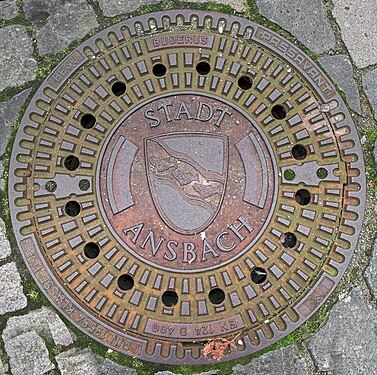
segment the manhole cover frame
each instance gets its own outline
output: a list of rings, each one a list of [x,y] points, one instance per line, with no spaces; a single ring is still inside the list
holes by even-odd
[[[156,338],[157,342],[153,353],[147,353],[145,340],[141,337],[120,332],[82,309],[61,287],[46,262],[40,255],[31,233],[24,232],[25,222],[32,221],[27,212],[28,202],[23,200],[23,191],[15,191],[16,184],[22,184],[33,172],[27,170],[27,164],[22,156],[25,152],[25,143],[32,139],[30,131],[24,132],[25,128],[32,126],[37,113],[42,111],[36,103],[41,99],[48,102],[49,98],[44,94],[44,90],[59,90],[79,68],[90,62],[84,50],[88,47],[98,51],[97,40],[109,41],[108,36],[110,32],[120,35],[123,27],[127,28],[133,36],[143,38],[143,34],[151,38],[164,30],[164,18],[170,18],[171,23],[175,25],[174,33],[178,33],[180,26],[184,34],[184,24],[188,24],[193,16],[197,17],[198,29],[191,32],[209,35],[233,34],[234,39],[244,38],[268,48],[300,73],[323,102],[323,112],[329,116],[331,124],[339,130],[345,125],[349,131],[340,136],[343,143],[354,142],[352,152],[357,155],[357,159],[347,163],[347,169],[361,171],[360,175],[347,176],[352,180],[351,185],[359,185],[360,190],[349,192],[347,210],[348,217],[344,219],[346,226],[354,227],[354,233],[344,233],[342,238],[350,242],[350,249],[340,254],[344,259],[343,263],[337,265],[338,274],[331,277],[332,283],[318,281],[313,290],[321,291],[317,294],[309,292],[306,299],[307,303],[302,309],[296,322],[286,320],[287,328],[283,333],[276,330],[271,339],[261,334],[259,345],[253,345],[247,335],[241,335],[244,347],[240,350],[232,350],[225,360],[235,359],[258,351],[272,344],[287,335],[302,324],[319,309],[333,291],[343,275],[350,261],[357,244],[358,236],[361,230],[365,202],[366,184],[362,152],[357,132],[350,115],[342,99],[326,76],[314,62],[294,45],[269,29],[250,21],[238,17],[217,13],[212,13],[194,10],[173,10],[143,15],[126,20],[98,33],[75,49],[54,70],[43,83],[34,96],[25,114],[16,137],[10,165],[9,184],[9,199],[13,226],[18,245],[29,270],[40,288],[55,307],[77,327],[96,340],[113,349],[142,360],[173,364],[207,364],[217,362],[210,358],[190,356],[191,349],[185,349],[177,356],[179,344],[171,341],[167,344],[170,349],[166,352],[164,340]],[[334,100],[338,104],[336,108],[331,107]],[[205,341],[207,337],[203,337],[201,341]],[[17,170],[17,176],[12,172]],[[233,27],[238,24],[238,29]]]

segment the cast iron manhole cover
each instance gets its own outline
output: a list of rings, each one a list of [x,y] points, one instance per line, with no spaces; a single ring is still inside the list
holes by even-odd
[[[109,347],[144,360],[172,364],[204,364],[216,359],[204,356],[203,347],[210,339],[223,338],[234,339],[235,346],[224,358],[233,359],[255,352],[277,341],[305,322],[329,296],[347,267],[356,245],[363,215],[365,184],[363,160],[355,127],[342,100],[322,71],[298,48],[269,30],[247,20],[218,13],[182,10],[151,14],[127,20],[97,34],[72,52],[52,73],[37,92],[25,115],[15,141],[10,172],[10,204],[15,234],[24,259],[40,288],[56,307],[81,330]]]

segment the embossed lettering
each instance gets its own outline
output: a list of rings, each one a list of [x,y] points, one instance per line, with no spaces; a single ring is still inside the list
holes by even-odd
[[[250,234],[253,230],[253,229],[242,216],[240,216],[236,219],[238,220],[240,224],[237,226],[236,226],[233,224],[229,226],[229,229],[240,239],[241,243],[245,238],[240,232],[241,229],[246,228]]]
[[[166,240],[162,237],[161,236],[158,243],[156,247],[156,245],[154,235],[155,234],[151,231],[149,231],[149,232],[143,243],[139,246],[144,249],[147,243],[149,242],[152,250],[152,254],[154,257],[157,253],[161,245],[161,244]]]
[[[160,118],[153,115],[154,113],[154,111],[152,110],[148,110],[144,112],[144,116],[148,119],[152,120],[154,121],[149,123],[149,124],[151,128],[157,127],[161,122]]]

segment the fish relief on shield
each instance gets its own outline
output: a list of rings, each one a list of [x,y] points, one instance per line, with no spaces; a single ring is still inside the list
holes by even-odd
[[[203,133],[170,133],[144,139],[145,160],[148,182],[152,199],[162,220],[170,227],[177,232],[188,235],[198,233],[206,229],[213,221],[219,212],[223,199],[227,181],[229,158],[229,141],[226,136]]]

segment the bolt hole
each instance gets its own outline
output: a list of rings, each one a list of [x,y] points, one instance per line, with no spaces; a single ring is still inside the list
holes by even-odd
[[[119,97],[120,96],[124,95],[124,94],[126,91],[126,84],[124,82],[118,81],[113,84],[111,89],[114,95]]]
[[[96,243],[90,242],[91,243],[87,243],[84,247],[84,254],[87,258],[92,259],[94,259],[98,257],[100,253],[100,249],[98,245]]]
[[[196,71],[201,75],[208,75],[211,70],[211,67],[209,63],[204,61],[200,62],[196,65]]]
[[[124,275],[119,276],[118,281],[118,286],[121,290],[126,291],[131,290],[134,286],[134,280],[132,276],[128,274],[124,274]]]
[[[272,107],[271,113],[274,118],[278,120],[281,120],[285,118],[287,114],[287,112],[286,108],[282,105],[276,105]]]
[[[65,211],[69,216],[73,217],[78,216],[81,210],[81,207],[79,203],[75,201],[69,201],[65,206]]]
[[[238,86],[243,90],[249,90],[252,86],[253,82],[250,76],[244,75],[245,76],[241,76],[238,81]]]
[[[80,122],[83,128],[88,129],[89,129],[93,128],[96,122],[96,117],[91,114],[84,114],[81,118]]]
[[[297,239],[296,235],[290,232],[286,232],[288,233],[284,233],[281,237],[281,241],[284,247],[287,248],[294,248],[297,244]]]
[[[225,294],[223,290],[219,288],[215,288],[211,290],[208,295],[209,299],[212,304],[218,305],[224,302],[225,298]]]
[[[80,165],[80,161],[79,160],[76,156],[72,155],[68,155],[64,160],[64,165],[67,170],[72,171],[76,170]]]
[[[154,65],[152,69],[153,74],[157,77],[161,77],[165,75],[167,71],[167,70],[166,66],[160,63],[155,65]]]
[[[296,192],[295,197],[296,202],[300,204],[301,205],[307,205],[310,203],[311,199],[311,195],[309,191],[305,189],[301,189]]]
[[[305,146],[298,144],[299,145],[295,145],[292,149],[292,156],[297,160],[302,160],[306,158],[307,156],[307,149]]]
[[[169,290],[167,291],[165,291],[162,296],[162,301],[164,305],[168,307],[172,307],[176,305],[178,302],[178,296],[176,292]]]
[[[318,178],[323,179],[327,178],[328,176],[328,171],[324,168],[320,168],[317,170],[317,174]]]
[[[284,171],[284,178],[289,181],[295,180],[294,179],[296,175],[295,172],[291,169],[288,169]]]
[[[259,284],[260,284],[264,283],[267,279],[267,273],[265,269],[259,267],[255,267],[251,272],[251,279],[254,283]]]
[[[90,184],[89,180],[85,179],[81,179],[83,180],[80,180],[79,185],[80,190],[85,191],[89,190],[90,186]]]
[[[46,190],[49,192],[55,192],[57,188],[57,185],[55,181],[48,181],[45,185]]]

